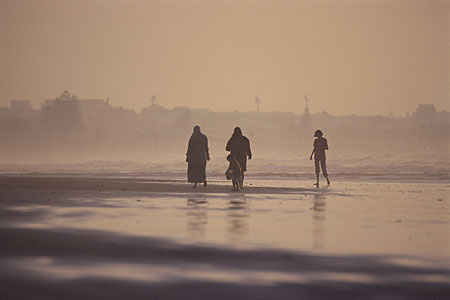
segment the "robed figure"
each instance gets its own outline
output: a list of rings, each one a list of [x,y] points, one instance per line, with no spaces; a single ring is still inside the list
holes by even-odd
[[[232,155],[233,154],[240,165],[242,170],[242,178],[241,187],[243,187],[244,173],[247,169],[246,170],[247,162],[247,158],[250,159],[252,158],[252,153],[250,147],[250,142],[248,138],[243,135],[241,129],[238,127],[236,127],[233,134],[227,143],[226,147],[226,151],[230,151]]]
[[[210,158],[209,154],[208,141],[207,137],[201,131],[199,126],[195,126],[192,134],[189,140],[188,147],[186,155],[186,162],[188,162],[188,182],[193,183],[196,188],[198,183],[203,183],[205,187],[207,186],[206,175],[206,165]]]

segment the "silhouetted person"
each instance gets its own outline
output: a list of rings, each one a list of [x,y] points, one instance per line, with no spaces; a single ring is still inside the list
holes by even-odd
[[[206,135],[202,134],[199,126],[194,126],[193,133],[190,138],[188,145],[188,149],[186,155],[186,162],[188,162],[188,182],[195,184],[192,186],[196,188],[198,183],[203,183],[205,187],[207,186],[206,175],[206,165],[210,158],[209,154],[208,141]]]
[[[227,143],[226,147],[226,151],[231,151],[231,154],[233,154],[240,165],[242,170],[242,178],[240,187],[243,188],[244,176],[244,172],[246,171],[247,159],[251,159],[252,155],[250,147],[250,143],[248,138],[242,135],[242,130],[238,127],[236,127],[232,136]]]
[[[315,139],[313,145],[313,150],[311,154],[310,159],[311,161],[314,153],[316,180],[317,178],[317,180],[315,184],[318,188],[319,186],[319,182],[320,166],[322,169],[323,175],[324,175],[327,181],[328,185],[330,184],[326,167],[326,161],[325,150],[328,150],[327,138],[323,138],[323,134],[321,130],[316,130],[314,134]]]
[[[242,169],[234,154],[230,154],[226,157],[229,162],[229,166],[226,172],[227,178],[232,180],[233,187],[233,191],[235,190],[239,190],[241,189],[242,179],[243,174]]]

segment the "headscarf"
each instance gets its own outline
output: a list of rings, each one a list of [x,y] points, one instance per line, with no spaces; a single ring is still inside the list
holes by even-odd
[[[233,136],[242,136],[242,131],[240,127],[235,127],[234,130]]]

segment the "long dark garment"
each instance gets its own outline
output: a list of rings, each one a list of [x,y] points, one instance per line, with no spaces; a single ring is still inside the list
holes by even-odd
[[[227,143],[226,147],[226,151],[230,151],[232,155],[233,154],[234,154],[236,159],[239,163],[241,167],[242,171],[246,171],[247,159],[248,156],[251,160],[252,155],[250,147],[250,143],[248,138],[239,133],[238,134],[234,133]]]
[[[203,183],[206,179],[206,163],[204,164],[200,164],[188,163],[188,172],[187,170],[188,178],[188,182],[191,183]]]
[[[206,167],[207,159],[209,159],[209,154],[208,141],[206,135],[199,132],[194,132],[191,137],[189,141],[187,153],[186,153],[188,165],[188,182],[193,183],[203,183],[206,179]]]

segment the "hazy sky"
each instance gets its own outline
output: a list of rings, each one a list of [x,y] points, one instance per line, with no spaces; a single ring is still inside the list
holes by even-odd
[[[388,114],[390,110],[396,115],[414,111],[418,103],[433,103],[440,110],[449,109],[449,1],[364,0],[356,1],[258,1],[224,0],[184,1],[38,0],[0,0],[0,106],[8,106],[11,99],[29,99],[37,107],[46,98],[54,98],[66,89],[80,98],[110,98],[111,104],[138,110],[148,104],[152,94],[157,95],[157,103],[168,107],[179,106],[202,107],[220,111],[255,110],[254,97],[259,96],[262,102],[260,110],[303,111],[305,93],[309,97],[311,112],[327,111],[332,114]]]

